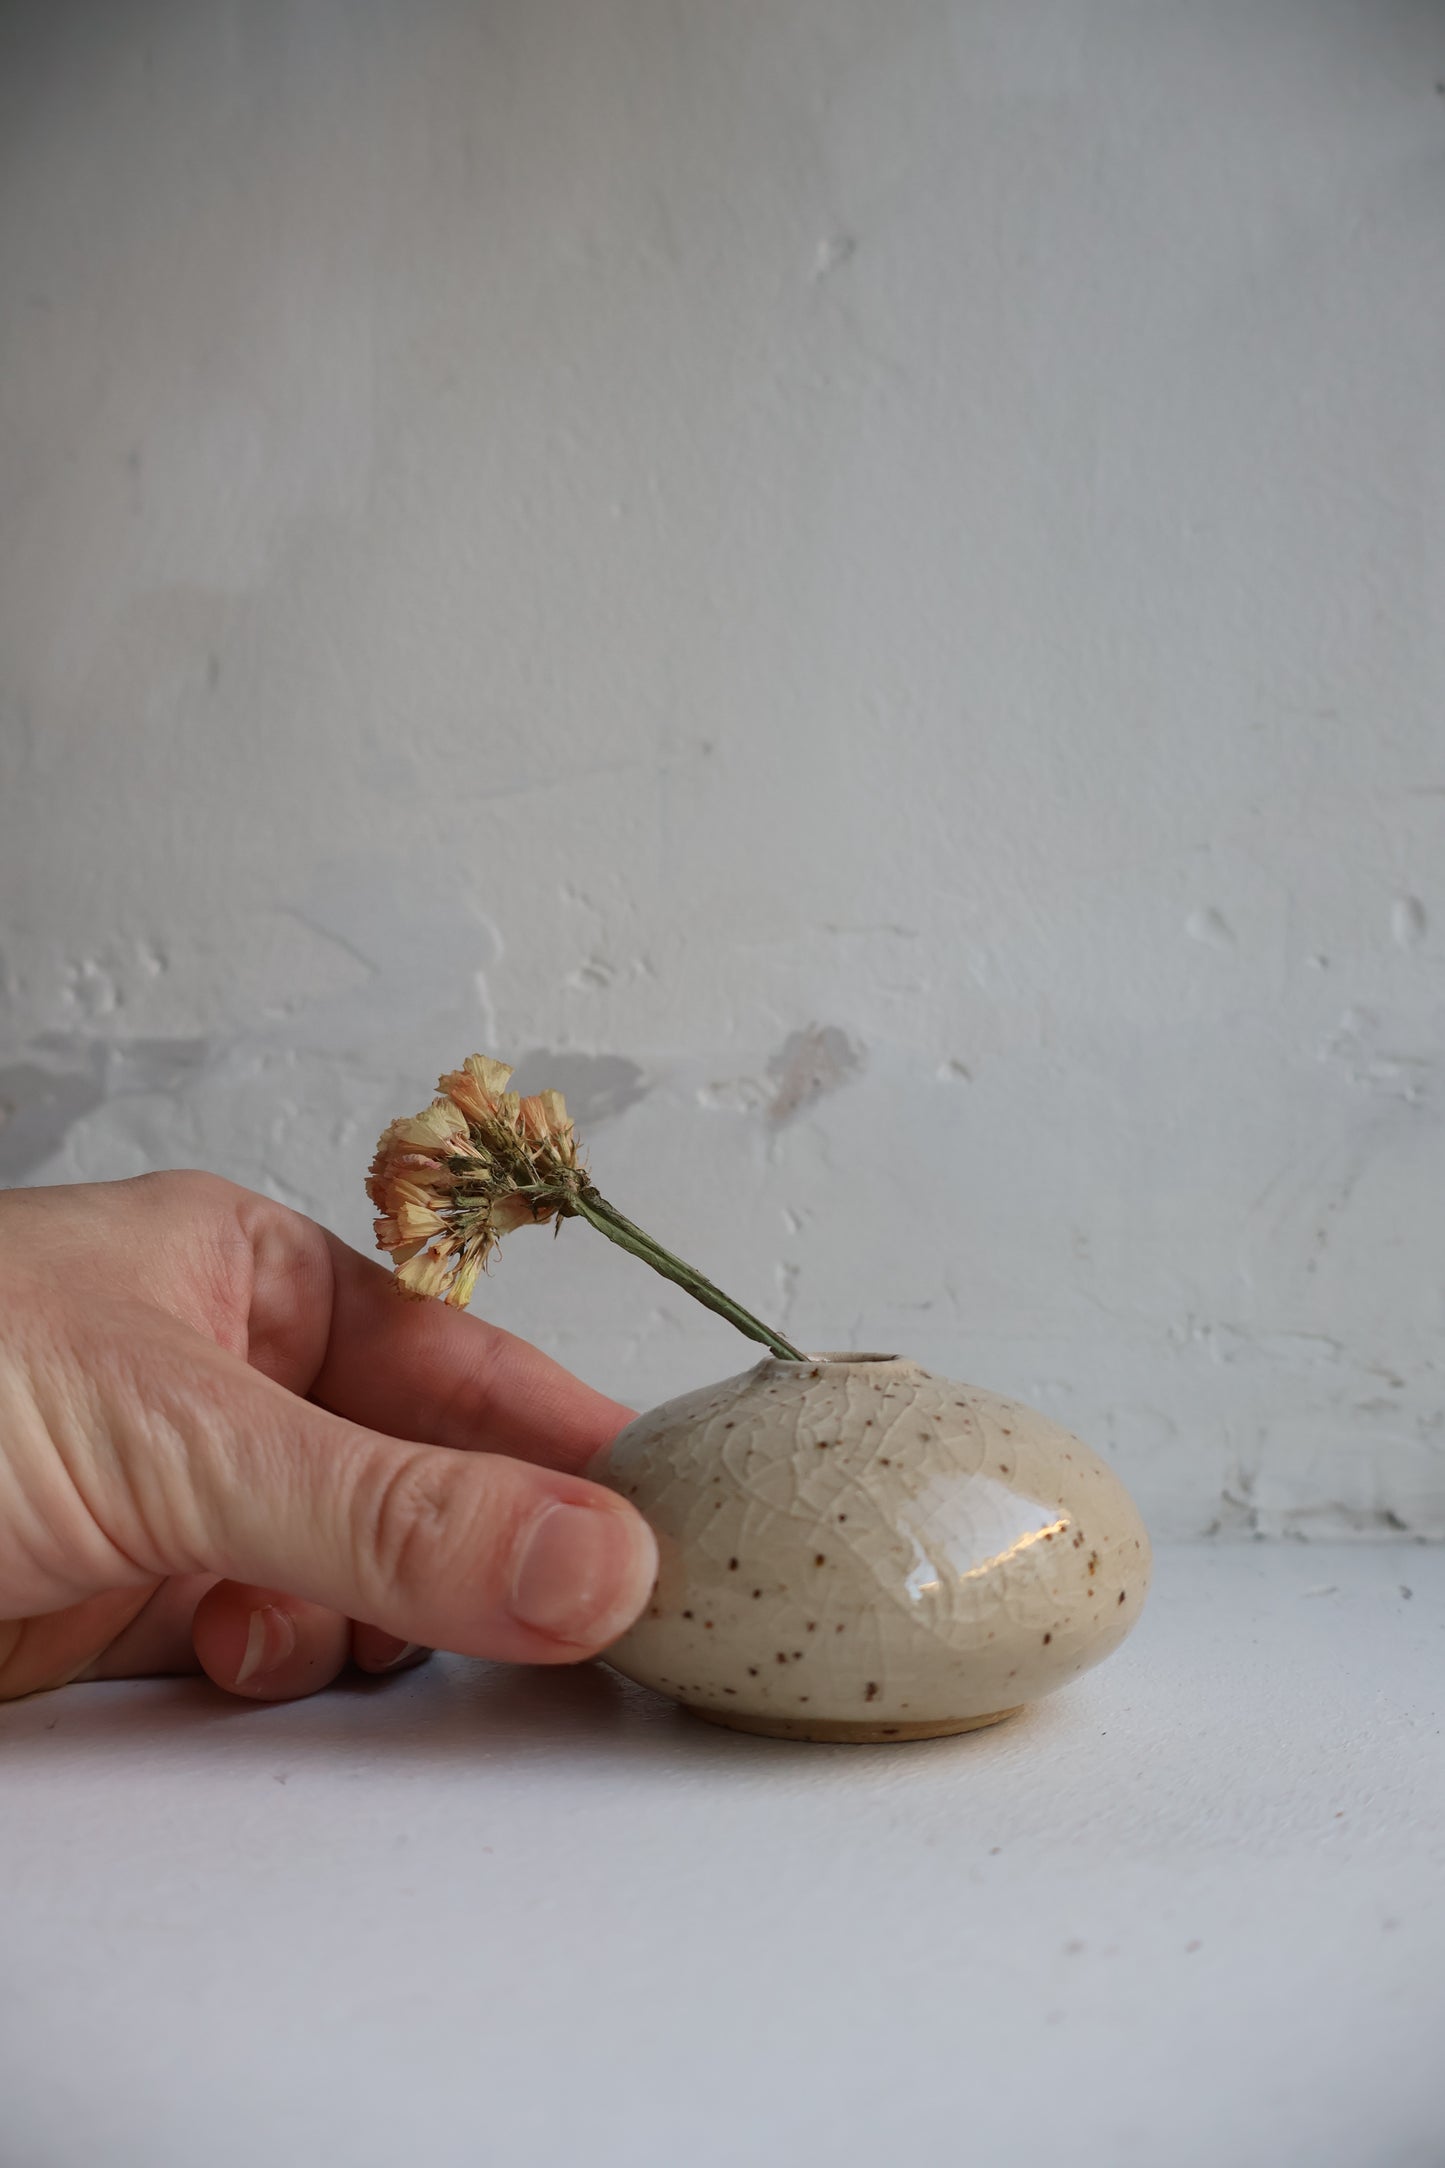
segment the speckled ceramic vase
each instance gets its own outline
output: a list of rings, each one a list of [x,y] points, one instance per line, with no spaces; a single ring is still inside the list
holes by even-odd
[[[715,1722],[772,1736],[872,1743],[932,1737],[993,1724],[1107,1657],[1135,1623],[1149,1582],[1150,1548],[1140,1516],[1118,1478],[1078,1439],[1028,1406],[939,1377],[894,1355],[830,1354],[798,1362],[769,1357],[744,1373],[667,1403],[633,1421],[588,1471],[635,1503],[659,1537],[660,1577],[647,1613],[606,1655],[617,1670]]]

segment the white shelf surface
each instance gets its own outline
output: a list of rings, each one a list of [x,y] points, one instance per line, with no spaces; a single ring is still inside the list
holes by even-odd
[[[287,1708],[242,1707],[194,1681],[82,1687],[0,1709],[0,2154],[7,2168],[478,2168],[786,2168],[965,2158],[985,2168],[1294,2168],[1439,2168],[1445,2146],[1445,1548],[1249,1546],[1165,1551],[1143,1624],[1121,1654],[1072,1689],[998,1730],[899,1748],[820,1747],[750,1739],[701,1725],[598,1668],[531,1674],[446,1659],[384,1686],[353,1684]]]

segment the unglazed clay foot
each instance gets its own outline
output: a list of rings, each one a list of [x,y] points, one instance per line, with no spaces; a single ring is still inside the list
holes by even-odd
[[[776,1718],[747,1714],[731,1714],[723,1710],[685,1703],[690,1712],[715,1725],[770,1737],[838,1744],[870,1744],[935,1738],[991,1727],[1020,1712],[1016,1708],[986,1715],[934,1721],[887,1723]]]
[[[1121,1482],[1086,1445],[1037,1411],[890,1356],[831,1354],[798,1363],[770,1357],[745,1373],[672,1401],[634,1420],[587,1471],[637,1505],[659,1537],[660,1576],[647,1612],[606,1655],[617,1670],[721,1724],[774,1736],[864,1743],[938,1736],[994,1723],[1103,1660],[1137,1619],[1149,1581],[1150,1549],[1143,1523]]]

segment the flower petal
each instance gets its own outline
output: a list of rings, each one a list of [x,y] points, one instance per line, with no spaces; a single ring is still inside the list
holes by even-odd
[[[447,1098],[439,1098],[417,1116],[401,1119],[393,1124],[389,1135],[396,1143],[424,1149],[447,1150],[459,1139],[466,1140],[466,1125],[459,1109]]]
[[[495,1118],[498,1100],[513,1072],[508,1065],[481,1055],[468,1055],[460,1069],[443,1075],[439,1080],[439,1090],[453,1101],[470,1123],[482,1125]]]
[[[403,1292],[414,1299],[427,1299],[443,1294],[455,1270],[454,1258],[435,1251],[423,1251],[406,1260],[396,1269],[395,1278]]]

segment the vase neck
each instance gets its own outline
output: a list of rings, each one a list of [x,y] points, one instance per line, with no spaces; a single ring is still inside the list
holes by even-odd
[[[757,1364],[753,1375],[763,1380],[794,1380],[827,1377],[834,1380],[853,1378],[871,1383],[885,1383],[892,1377],[916,1377],[920,1372],[920,1365],[912,1359],[892,1353],[837,1351],[823,1351],[795,1361],[769,1356]]]

